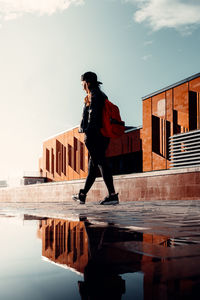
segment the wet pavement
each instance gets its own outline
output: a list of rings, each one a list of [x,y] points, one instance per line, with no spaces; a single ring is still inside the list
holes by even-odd
[[[200,201],[165,201],[121,203],[115,206],[100,206],[96,203],[89,203],[83,206],[73,202],[63,203],[0,203],[0,227],[1,237],[0,260],[1,264],[0,283],[0,299],[129,299],[200,299]]]

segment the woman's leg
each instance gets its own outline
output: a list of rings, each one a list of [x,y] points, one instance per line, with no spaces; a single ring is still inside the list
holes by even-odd
[[[115,194],[115,190],[114,187],[112,174],[106,160],[105,154],[109,144],[110,139],[105,137],[100,134],[96,135],[87,137],[85,141],[86,146],[89,152],[91,157],[90,158],[88,169],[88,176],[86,180],[84,190],[85,194],[87,193],[93,184],[97,176],[97,172],[98,168],[99,168],[104,181],[108,190],[109,195],[114,194]]]
[[[114,194],[115,194],[115,192],[113,180],[112,174],[110,169],[106,161],[106,159],[105,159],[99,163],[99,168],[104,181],[108,190],[109,195]]]
[[[109,195],[114,194],[115,194],[115,191],[113,182],[113,178],[110,167],[109,166],[106,159],[106,151],[109,145],[110,139],[105,137],[101,136],[100,140],[99,138],[100,144],[98,148],[99,150],[99,157],[98,166],[100,170],[102,176],[106,186],[108,190]]]
[[[86,194],[88,193],[88,192],[92,186],[96,178],[97,174],[98,165],[94,165],[92,162],[91,158],[90,156],[88,167],[88,176],[87,176],[84,188],[82,191]]]

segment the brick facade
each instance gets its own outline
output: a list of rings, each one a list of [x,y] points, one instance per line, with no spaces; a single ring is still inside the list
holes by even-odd
[[[200,129],[200,73],[194,76],[164,89],[153,94],[143,98],[143,121],[142,138],[143,160],[143,171],[147,171],[167,169],[169,168],[169,151],[168,153],[169,145],[169,137],[175,134],[182,133],[197,129]]]
[[[78,132],[78,126],[61,134],[44,141],[43,146],[43,155],[39,162],[40,173],[50,181],[59,181],[81,179],[86,178],[88,169],[88,163],[89,155],[87,149],[84,144],[84,134]],[[142,171],[141,133],[139,129],[126,132],[123,136],[115,139],[111,139],[106,155],[108,159],[114,174],[121,174]]]
[[[71,221],[59,219],[47,219],[41,221],[40,227],[42,242],[42,256],[60,265],[67,266],[74,269],[80,273],[84,273],[84,269],[88,262],[89,253],[88,244],[88,239],[84,223],[85,222]]]

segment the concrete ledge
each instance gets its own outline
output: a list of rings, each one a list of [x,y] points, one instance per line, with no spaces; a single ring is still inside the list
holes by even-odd
[[[186,168],[182,168],[172,169],[164,170],[152,171],[139,173],[135,173],[131,174],[123,175],[114,176],[114,178],[124,178],[129,177],[127,178],[143,177],[147,177],[158,176],[169,175],[178,174],[189,173],[200,172],[200,167],[190,167]]]
[[[195,168],[186,168],[182,169],[157,171],[124,175],[114,176],[115,189],[119,193],[120,201],[144,201],[151,200],[149,201],[158,200],[200,200],[200,167]],[[61,202],[72,201],[71,198],[72,194],[76,193],[83,187],[85,180],[75,180],[73,181],[57,182],[9,188],[4,188],[0,189],[0,202]],[[98,201],[102,199],[108,194],[102,178],[97,178],[96,182],[88,194],[87,201]]]

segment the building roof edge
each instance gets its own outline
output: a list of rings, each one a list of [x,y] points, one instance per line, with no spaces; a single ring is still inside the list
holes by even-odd
[[[126,129],[125,128],[125,133],[128,133],[133,131],[138,130],[143,128],[141,124],[140,126],[134,127],[129,126],[132,128]]]
[[[45,142],[56,137],[60,136],[60,135],[72,130],[77,128],[80,126],[78,125],[75,126],[68,129],[58,133],[58,134],[53,135],[48,138],[44,139],[43,142]]]
[[[170,89],[180,85],[196,78],[200,77],[200,73],[196,73],[198,74],[195,74],[182,80],[175,83],[159,90],[158,90],[143,97],[142,96],[142,100],[146,100],[147,99],[163,92]]]
[[[72,127],[68,129],[58,133],[58,134],[53,135],[48,138],[47,138],[43,140],[43,143],[56,137],[60,136],[60,135],[70,131],[79,127],[79,125]],[[127,126],[131,128],[129,128],[125,129],[125,133],[131,132],[132,131],[137,130],[142,128],[142,127],[141,125],[136,127],[131,126]]]

